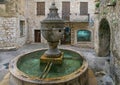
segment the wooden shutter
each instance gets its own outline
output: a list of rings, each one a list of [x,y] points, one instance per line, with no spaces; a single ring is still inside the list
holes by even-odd
[[[25,25],[25,21],[20,21],[20,36],[23,36],[24,34]]]
[[[70,2],[62,2],[62,18],[65,20],[69,20],[70,18]]]
[[[45,2],[37,2],[37,15],[45,15]]]
[[[80,15],[88,15],[88,2],[80,2]]]

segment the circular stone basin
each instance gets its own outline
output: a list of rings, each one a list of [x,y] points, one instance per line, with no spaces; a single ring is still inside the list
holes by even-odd
[[[10,85],[19,83],[19,85],[51,85],[63,85],[67,83],[69,85],[87,85],[87,79],[88,81],[87,72],[88,65],[87,63],[80,54],[70,50],[60,49],[64,54],[63,59],[63,61],[61,65],[57,64],[53,64],[50,69],[48,73],[47,73],[45,78],[41,78],[41,76],[43,73],[45,69],[47,64],[40,63],[40,58],[44,53],[47,50],[43,49],[41,50],[39,50],[22,55],[18,57],[17,57],[11,61],[10,66],[11,77],[10,81],[13,83]]]

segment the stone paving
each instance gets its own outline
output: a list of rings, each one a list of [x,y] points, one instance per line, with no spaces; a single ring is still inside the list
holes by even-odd
[[[112,80],[109,75],[109,64],[110,63],[106,62],[109,58],[109,56],[107,57],[98,57],[95,53],[93,49],[87,48],[81,48],[69,45],[60,45],[59,48],[65,48],[74,50],[80,53],[88,62],[89,66],[94,72],[98,81],[98,85],[107,85],[107,83],[112,83],[109,85],[114,85],[113,81]],[[8,67],[10,60],[16,57],[21,54],[33,51],[37,49],[43,48],[47,48],[49,46],[45,44],[27,44],[29,45],[24,45],[24,46],[16,50],[6,51],[0,51],[0,81],[2,81],[4,77],[8,72]]]

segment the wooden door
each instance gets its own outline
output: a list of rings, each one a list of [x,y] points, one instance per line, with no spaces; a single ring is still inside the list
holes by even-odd
[[[39,30],[35,30],[35,42],[41,42],[41,31]]]
[[[62,2],[62,18],[65,20],[70,20],[70,2]]]

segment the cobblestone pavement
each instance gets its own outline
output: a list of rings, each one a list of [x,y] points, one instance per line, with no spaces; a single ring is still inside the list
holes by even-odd
[[[8,67],[10,60],[18,56],[18,55],[33,51],[37,49],[43,48],[47,48],[49,46],[45,44],[27,44],[29,45],[24,45],[24,46],[16,50],[5,51],[1,51],[0,54],[0,81],[2,80],[4,76],[8,73]],[[87,48],[80,48],[75,46],[67,45],[60,45],[59,48],[65,48],[74,50],[78,52],[83,56],[84,56],[84,57],[88,62],[90,68],[94,70],[92,71],[109,71],[105,69],[109,69],[104,66],[106,66],[105,61],[106,61],[108,57],[104,57],[100,58],[102,57],[97,57],[93,49]],[[98,82],[102,80],[99,80],[102,78],[98,78]],[[101,83],[97,85],[102,85]]]

